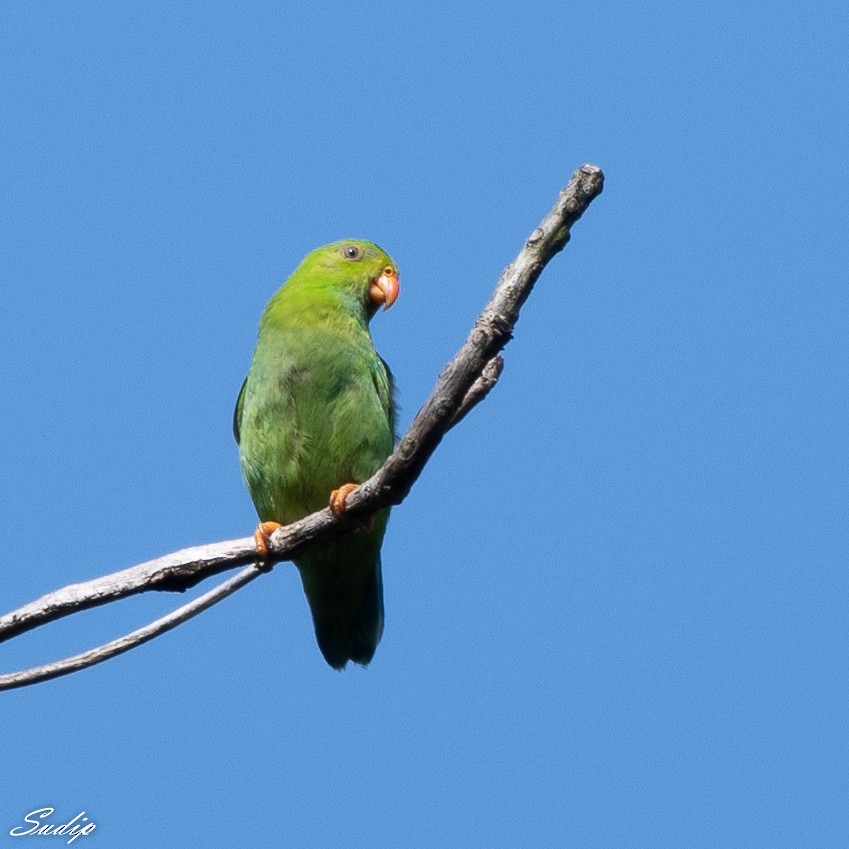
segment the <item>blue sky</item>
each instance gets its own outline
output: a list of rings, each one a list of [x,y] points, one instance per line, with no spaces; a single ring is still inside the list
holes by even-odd
[[[405,427],[486,300],[499,274],[582,161],[602,165],[608,183],[526,303],[498,388],[444,441],[406,502],[394,511],[384,549],[387,631],[370,668],[332,672],[318,653],[297,576],[287,563],[178,630],[103,666],[1,696],[0,846],[30,810],[52,805],[59,823],[84,810],[98,828],[76,846],[411,847],[844,847],[849,839],[847,487],[847,44],[849,12],[841,3],[593,4],[314,4],[292,11],[283,4],[6,4],[0,16],[2,243],[0,509],[0,604],[5,612],[50,590],[194,544],[248,535],[255,524],[229,425],[265,301],[310,248],[352,235],[381,243],[400,265],[401,298],[372,324],[375,341],[399,382]],[[186,600],[161,593],[78,616],[1,647],[3,672],[64,656],[131,630]]]

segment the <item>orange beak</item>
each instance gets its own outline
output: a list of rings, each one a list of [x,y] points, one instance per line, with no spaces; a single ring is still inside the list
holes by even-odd
[[[384,310],[389,309],[397,299],[399,292],[399,284],[397,272],[392,266],[387,266],[382,273],[376,280],[372,282],[369,292],[369,297],[371,302],[376,305],[384,304]]]

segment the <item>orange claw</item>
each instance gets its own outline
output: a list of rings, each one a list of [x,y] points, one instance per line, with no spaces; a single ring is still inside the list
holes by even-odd
[[[279,523],[272,521],[260,522],[253,535],[257,551],[262,561],[267,560],[269,552],[269,538],[275,531],[284,526]]]
[[[346,483],[338,489],[332,491],[330,498],[329,505],[331,511],[338,514],[343,514],[346,510],[346,503],[347,497],[360,485],[353,483]],[[370,530],[373,526],[374,518],[371,516],[364,520],[356,520],[363,530]]]
[[[346,483],[339,488],[332,491],[330,498],[329,505],[330,509],[335,513],[344,513],[346,509],[346,502],[347,498],[354,490],[358,488],[358,484],[352,483]]]

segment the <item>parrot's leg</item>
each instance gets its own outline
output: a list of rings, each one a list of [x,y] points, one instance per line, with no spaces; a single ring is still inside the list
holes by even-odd
[[[346,503],[347,497],[360,485],[353,483],[346,483],[339,488],[332,491],[330,498],[329,505],[332,512],[339,514],[345,513],[346,507]],[[366,520],[358,522],[364,530],[370,530],[373,526],[373,517],[371,516]]]
[[[275,531],[284,526],[279,523],[272,521],[260,522],[253,535],[257,551],[263,564],[267,560],[269,552],[269,538]]]

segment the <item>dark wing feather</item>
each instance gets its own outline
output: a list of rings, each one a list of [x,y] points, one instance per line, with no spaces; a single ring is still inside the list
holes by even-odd
[[[244,396],[247,383],[247,377],[241,387],[234,410],[233,421],[233,431],[235,439],[238,445],[240,442],[240,430],[243,401]]]
[[[397,405],[395,397],[396,389],[392,373],[387,363],[378,355],[380,365],[372,369],[372,378],[374,386],[387,417],[394,439],[397,439],[396,429]]]

